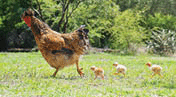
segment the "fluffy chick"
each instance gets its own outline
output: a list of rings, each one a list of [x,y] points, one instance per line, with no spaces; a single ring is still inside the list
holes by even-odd
[[[161,73],[162,69],[162,67],[158,65],[153,64],[155,65],[151,65],[151,63],[149,62],[147,63],[146,64],[153,73],[151,77],[155,76],[157,74],[161,77],[162,77]]]
[[[102,68],[98,68],[94,66],[90,66],[92,67],[90,68],[95,74],[95,78],[93,79],[96,79],[99,75],[102,79],[103,81],[104,79],[104,70]]]
[[[117,72],[113,74],[115,75],[119,75],[119,73],[122,73],[124,76],[125,78],[125,74],[127,70],[127,68],[123,65],[117,63],[119,62],[115,62],[113,65],[113,67],[114,65],[117,71]]]

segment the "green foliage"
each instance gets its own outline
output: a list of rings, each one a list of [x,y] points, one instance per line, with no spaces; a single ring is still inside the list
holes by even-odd
[[[136,52],[130,49],[137,46],[135,45],[140,45],[144,43],[148,39],[152,36],[151,29],[158,27],[164,29],[176,31],[176,13],[175,8],[176,0],[147,0],[149,1],[143,0],[30,0],[26,1],[14,0],[0,0],[0,38],[3,49],[7,49],[7,47],[35,47],[35,41],[30,33],[30,30],[22,20],[21,22],[20,16],[23,12],[25,10],[30,7],[35,11],[36,17],[40,18],[49,25],[52,29],[57,31],[61,33],[65,32],[68,33],[73,31],[79,27],[80,25],[85,24],[90,31],[89,36],[91,45],[95,47],[118,49],[125,51],[125,53]],[[66,14],[60,26],[59,23],[62,18],[64,7],[64,3],[70,1],[68,9],[65,12]],[[64,25],[68,19],[68,22],[66,26]],[[26,41],[33,41],[32,44]],[[11,38],[11,36],[15,36],[17,38]],[[72,14],[67,18],[70,13]],[[65,31],[64,27],[66,27],[66,31]],[[75,6],[80,2],[79,5]],[[20,41],[22,43],[17,43]],[[25,36],[21,38],[21,36]],[[2,50],[1,46],[0,50]]]
[[[97,1],[92,0],[92,2],[86,2],[81,5],[80,6],[75,12],[73,15],[74,16],[70,21],[70,25],[76,23],[76,27],[82,24],[88,25],[87,26],[90,31],[89,38],[90,36],[90,41],[93,47],[94,46],[99,47],[103,47],[109,44],[109,40],[111,33],[111,28],[114,23],[114,19],[119,12],[119,7],[112,2],[113,1],[101,0],[95,0]]]
[[[70,20],[70,24],[74,27],[74,25],[72,24],[76,23],[75,27],[77,27],[81,24],[85,24],[87,25],[89,30],[90,30],[90,34],[89,35],[92,46],[99,47],[106,47],[118,49],[122,49],[126,48],[127,49],[131,47],[129,45],[133,43],[140,43],[143,38],[145,37],[144,34],[144,28],[142,28],[139,24],[139,22],[141,18],[141,16],[139,12],[135,12],[131,10],[129,10],[122,12],[119,11],[119,7],[112,2],[105,0],[104,2],[97,0],[99,1],[85,2],[82,4],[80,6],[75,12]],[[86,9],[86,14],[85,12]]]
[[[18,97],[25,96],[29,97],[33,96],[60,97],[69,97],[67,96],[76,97],[95,97],[93,96],[114,97],[122,96],[127,97],[137,97],[135,96],[144,97],[150,97],[154,95],[161,96],[165,96],[174,97],[175,95],[176,81],[175,83],[176,71],[176,58],[174,57],[147,56],[119,56],[114,54],[100,53],[88,55],[83,56],[79,63],[83,70],[85,75],[82,79],[78,73],[75,65],[69,67],[65,67],[65,68],[59,71],[55,78],[49,76],[56,70],[50,67],[39,52],[34,53],[0,53],[0,69],[1,67],[0,74],[0,95],[4,97],[10,97],[8,96]],[[150,77],[152,73],[144,64],[150,60],[154,64],[159,64],[163,69],[162,71],[163,77],[161,78],[157,75],[151,79]],[[105,73],[105,81],[98,78],[94,81],[94,73],[89,69],[93,65],[103,68]],[[112,64],[116,61],[126,66],[127,70],[126,76],[124,79],[123,75],[116,75],[118,76],[113,75],[116,71]]]
[[[104,46],[104,43],[101,43],[100,38],[102,38],[107,37],[101,34],[106,32],[104,31],[106,30],[111,26],[113,22],[112,20],[118,12],[118,6],[114,4],[112,3],[114,2],[104,0],[103,3],[101,0],[93,1],[89,0],[91,1],[86,1],[82,2],[79,6],[74,12],[69,20],[68,27],[68,31],[66,32],[70,32],[74,30],[72,29],[77,29],[80,25],[85,24],[86,24],[86,26],[90,31],[89,37],[91,42],[93,46],[102,47],[103,44]],[[55,18],[55,19],[51,26],[54,30],[58,24],[59,16],[58,14],[58,18],[53,17]],[[108,7],[103,7],[106,6]]]
[[[155,15],[154,16],[150,15],[146,18],[145,23],[145,27],[151,29],[155,28],[156,27],[163,28],[164,29],[168,29],[176,31],[176,17],[172,15],[165,15],[161,13],[155,13]]]
[[[147,8],[146,13],[146,14],[150,15],[149,14],[159,13],[168,14],[176,16],[175,5],[176,5],[176,1],[174,0],[113,0],[116,4],[120,6],[120,10],[123,11],[130,9],[137,10],[135,9],[142,10],[143,8]]]
[[[15,47],[21,47],[19,46],[21,45],[17,45],[17,41],[15,40],[19,40],[19,39],[18,35],[22,33],[22,32],[27,29],[23,26],[24,25],[24,21],[23,24],[20,22],[22,22],[20,17],[22,13],[26,8],[30,6],[30,4],[31,0],[21,2],[20,0],[0,0],[0,17],[1,21],[0,26],[0,39],[1,39],[0,43],[2,46],[1,45],[0,50],[5,50],[3,51],[7,50],[7,47],[9,47],[13,46],[8,44],[13,43],[14,46],[15,44]],[[13,36],[13,34],[15,38],[12,42],[10,38],[12,36]],[[22,47],[24,47],[24,46],[20,46]],[[30,41],[29,39],[28,41]]]
[[[137,1],[139,0],[113,0],[116,4],[120,6],[120,11],[124,11],[131,8],[135,8],[137,4],[138,4],[142,3],[140,2],[144,0]]]
[[[47,22],[53,21],[56,17],[57,19],[57,15],[55,15],[55,13],[57,10],[61,10],[60,6],[57,6],[57,3],[52,0],[39,0],[40,6],[42,10],[41,9],[41,13],[43,16],[44,22],[49,23]],[[36,11],[36,17],[37,15],[40,19],[39,15],[41,14],[37,12],[38,8],[36,0],[35,2],[34,0],[33,5],[37,6],[33,8],[37,9],[36,10],[35,13]]]
[[[168,30],[162,29],[164,30],[153,30],[152,33],[151,39],[149,43],[148,44],[149,48],[151,48],[154,53],[162,55],[174,54],[176,50],[176,32],[174,31]]]
[[[0,16],[0,25],[1,27],[3,23],[2,22],[2,18]]]
[[[115,23],[113,27],[112,28],[112,36],[111,40],[112,44],[111,47],[113,48],[124,49],[128,50],[131,46],[129,45],[132,45],[140,43],[145,37],[144,31],[145,32],[144,28],[139,25],[140,21],[142,17],[139,12],[135,12],[131,10],[127,10],[123,12],[120,13],[122,14],[117,15],[115,19]]]

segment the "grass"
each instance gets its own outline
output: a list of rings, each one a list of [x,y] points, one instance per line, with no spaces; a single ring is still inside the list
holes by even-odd
[[[146,56],[122,56],[113,54],[101,53],[96,54],[84,55],[80,60],[80,67],[83,67],[85,75],[83,78],[79,77],[75,65],[73,66],[67,67],[63,69],[58,72],[55,78],[49,76],[53,74],[56,69],[51,68],[44,59],[39,52],[34,52],[32,53],[0,53],[0,96],[7,96],[5,97],[14,96],[12,97],[21,96],[33,96],[31,97],[40,96],[58,96],[56,97],[65,96],[71,96],[82,97],[89,96],[87,97],[100,96],[111,96],[140,97],[152,97],[152,96],[156,97],[161,96],[176,97],[176,57],[168,57],[150,56],[144,55]],[[144,64],[149,61],[155,64],[158,64],[163,67],[162,74],[164,75],[163,79],[156,75],[154,78],[150,78],[151,72]],[[125,78],[121,75],[116,76],[112,74],[115,73],[115,69],[112,65],[115,61],[126,66],[128,70]],[[94,75],[90,68],[93,65],[104,68],[105,74],[105,80],[98,79],[94,81]]]

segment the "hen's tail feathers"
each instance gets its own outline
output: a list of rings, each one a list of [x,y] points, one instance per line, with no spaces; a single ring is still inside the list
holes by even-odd
[[[80,28],[80,29],[84,29],[85,27],[85,25],[81,25]]]
[[[88,29],[84,29],[85,27],[85,25],[81,25],[77,30],[80,32],[83,32],[87,37],[89,30]]]

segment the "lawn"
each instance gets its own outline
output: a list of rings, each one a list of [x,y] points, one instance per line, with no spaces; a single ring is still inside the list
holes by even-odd
[[[79,77],[76,69],[76,65],[70,66],[71,67],[66,67],[58,72],[55,78],[49,76],[53,74],[56,69],[51,68],[44,59],[39,52],[34,52],[32,53],[0,53],[0,97],[3,96],[9,97],[10,96],[16,97],[23,96],[27,97],[32,96],[32,97],[39,96],[46,96],[44,97],[53,96],[58,97],[63,96],[82,97],[89,96],[87,97],[98,96],[108,96],[112,97],[116,96],[135,97],[156,97],[161,96],[176,97],[176,57],[167,57],[151,56],[147,55],[143,56],[142,55],[138,56],[123,56],[112,54],[105,53],[101,53],[85,55],[80,58],[80,67],[82,67],[85,74],[83,78]],[[157,64],[163,67],[162,75],[165,77],[161,78],[157,75],[153,78],[150,78],[152,72],[144,64],[149,61],[152,63]],[[94,73],[89,68],[94,65],[103,68],[105,72],[105,80],[98,79],[94,80]],[[125,77],[122,75],[112,75],[116,71],[112,64],[116,61],[120,64],[124,64],[128,69]]]

